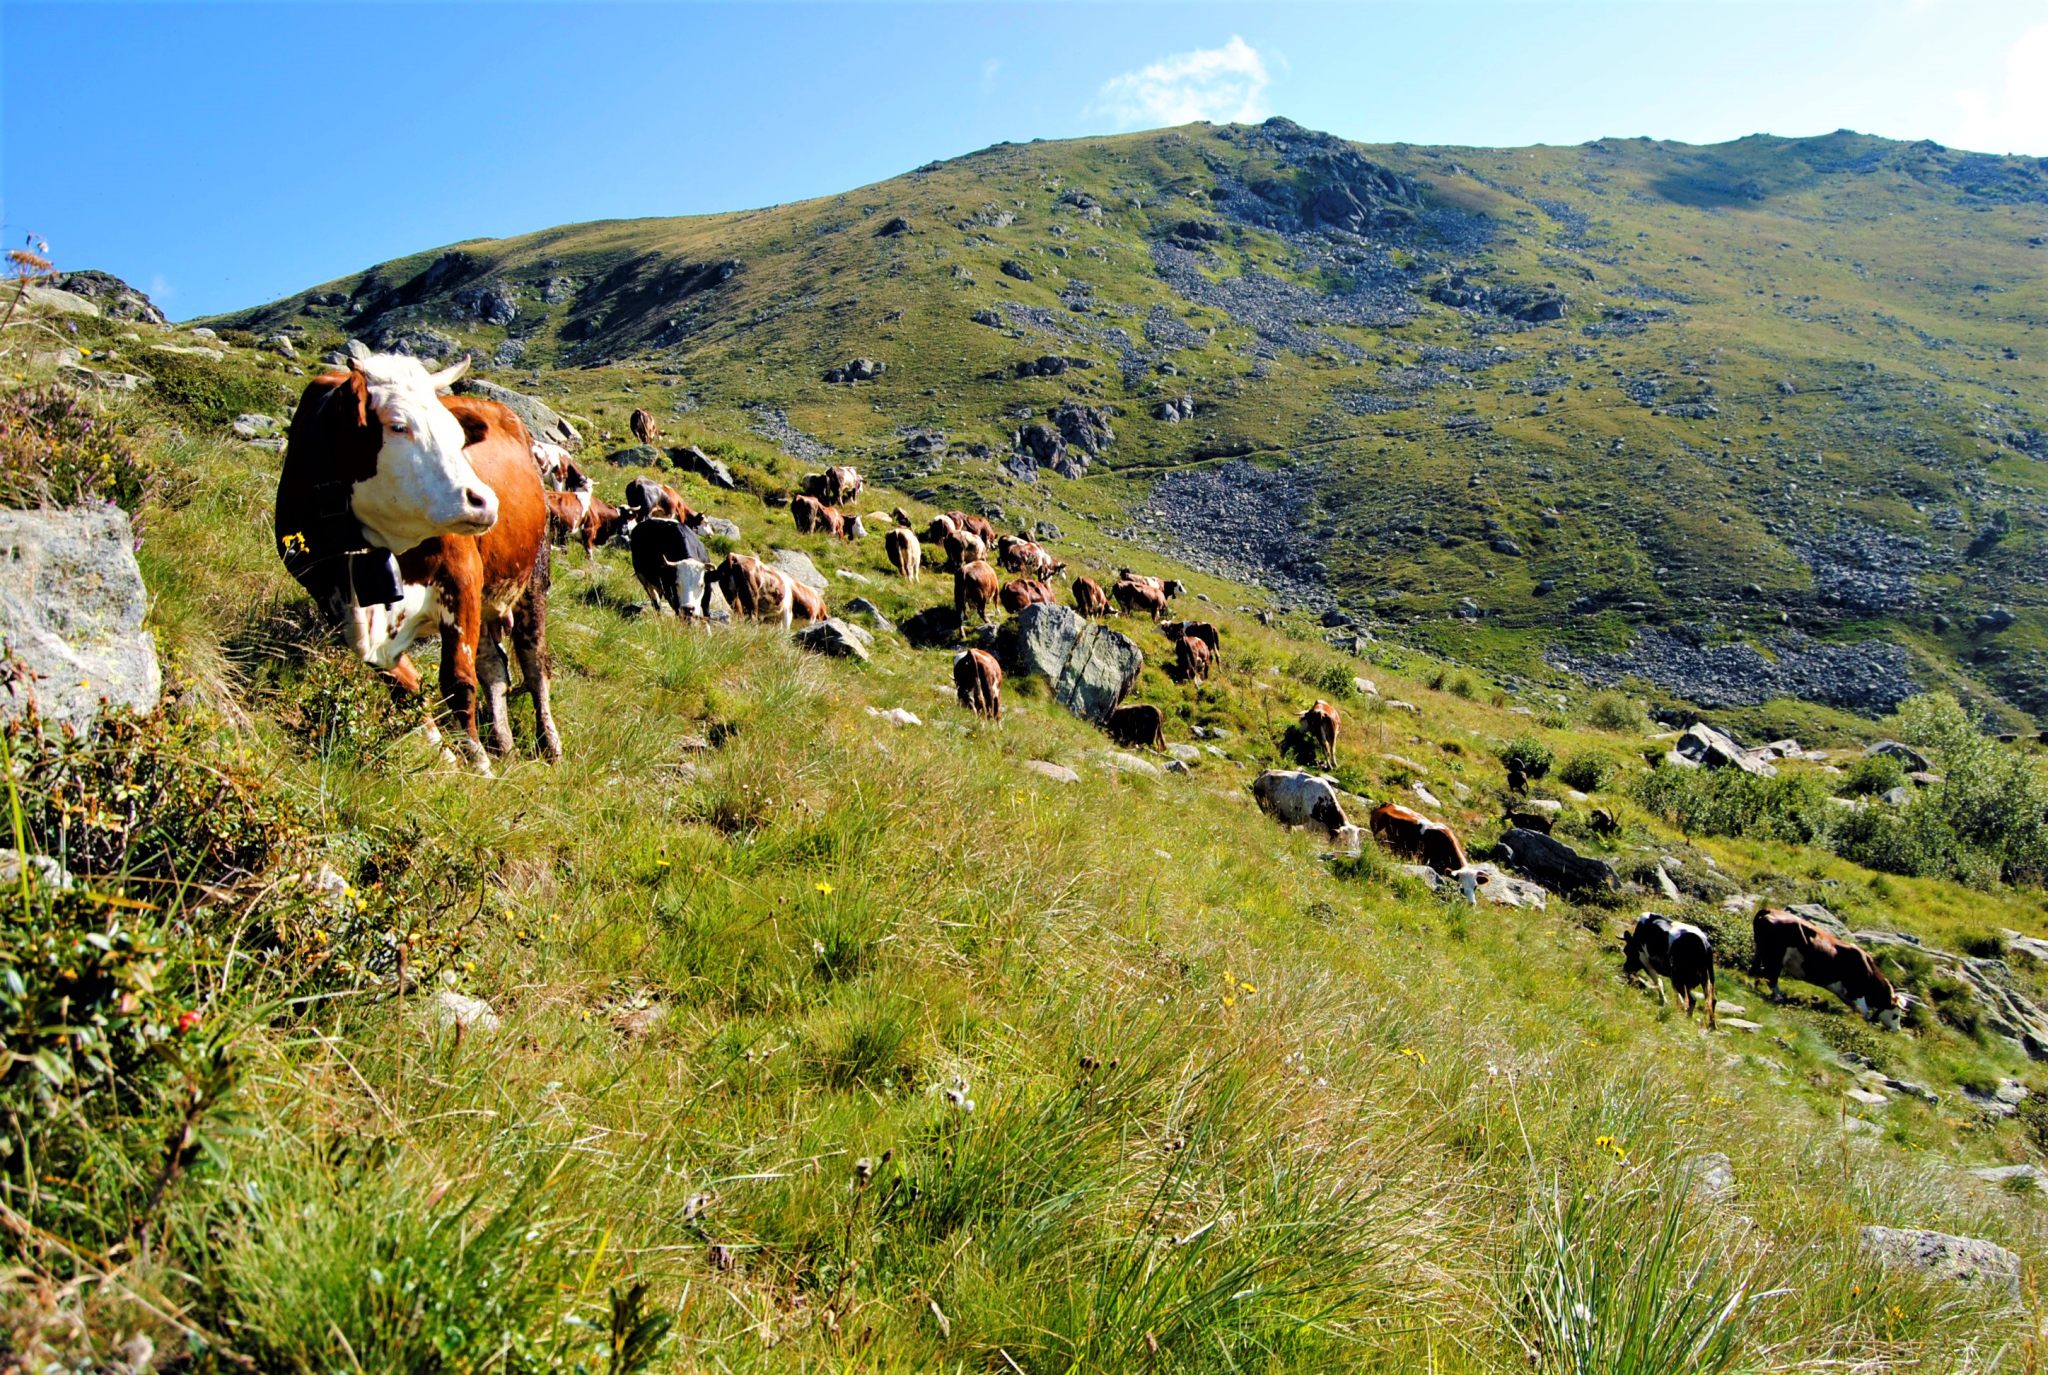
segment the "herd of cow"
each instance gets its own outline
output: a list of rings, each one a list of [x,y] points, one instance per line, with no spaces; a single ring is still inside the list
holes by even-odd
[[[550,761],[562,756],[551,708],[545,633],[550,544],[624,545],[649,603],[687,618],[707,616],[709,591],[717,588],[735,617],[791,624],[829,615],[821,594],[750,554],[732,553],[714,567],[700,533],[705,521],[673,488],[645,476],[630,481],[621,507],[603,501],[565,450],[532,440],[516,414],[493,400],[439,394],[462,376],[468,361],[432,373],[411,357],[373,354],[352,341],[347,369],[313,378],[292,418],[277,494],[274,535],[287,568],[361,657],[406,696],[423,686],[406,653],[429,629],[440,633],[440,693],[472,765],[489,771],[477,724],[477,695],[487,699],[493,751],[510,751],[508,638],[535,709],[538,747]],[[920,581],[926,546],[938,550],[954,579],[954,611],[987,622],[991,603],[1012,615],[1045,601],[1067,566],[1024,535],[999,535],[987,519],[958,511],[935,516],[921,535],[900,508],[884,538],[890,564],[907,581]],[[1894,988],[1865,951],[1787,912],[1767,911],[1756,916],[1753,972],[1777,992],[1781,976],[1824,987],[1872,1021],[1894,1031],[1911,1000]],[[1207,621],[1163,622],[1179,583],[1121,571],[1109,591],[1085,576],[1071,578],[1072,606],[1086,618],[1124,612],[1164,624],[1182,682],[1206,680],[1221,651],[1220,632]],[[1624,942],[1624,971],[1669,980],[1691,1014],[1698,989],[1715,1024],[1713,942],[1702,929],[1653,912],[1642,917]],[[1453,829],[1398,804],[1375,807],[1368,822],[1375,841],[1457,883],[1469,901],[1488,875],[1470,864]],[[1259,805],[1285,823],[1315,825],[1355,848],[1361,837],[1345,819],[1332,778],[1293,770],[1270,770],[1252,784]],[[843,511],[863,490],[852,467],[835,466],[806,478],[790,509],[798,530],[857,540],[866,534],[861,516]],[[1000,719],[1002,670],[993,654],[968,646],[954,656],[953,681],[961,705],[986,719]],[[1164,716],[1156,705],[1115,708],[1104,724],[1112,739],[1128,747],[1164,749]],[[1334,769],[1340,720],[1332,704],[1319,700],[1301,715],[1300,728],[1314,761]],[[645,443],[657,429],[643,410],[631,422]]]

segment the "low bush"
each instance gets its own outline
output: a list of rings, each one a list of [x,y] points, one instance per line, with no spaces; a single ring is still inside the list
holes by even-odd
[[[62,507],[97,501],[113,503],[133,515],[157,485],[154,467],[125,427],[64,387],[48,386],[0,394],[0,506],[17,508]]]
[[[1832,821],[1825,787],[1812,775],[1784,775],[1769,779],[1731,769],[1692,769],[1666,764],[1653,769],[1638,779],[1633,789],[1635,799],[1648,810],[1690,835],[1747,837],[1810,845],[1826,838]]]
[[[1879,796],[1907,783],[1907,770],[1901,761],[1889,755],[1866,755],[1852,763],[1837,786],[1838,795],[1854,797]]]
[[[1647,731],[1649,724],[1648,715],[1643,703],[1617,691],[1607,690],[1595,694],[1587,705],[1586,716],[1588,723],[1599,729],[1639,735]]]
[[[1581,750],[1567,757],[1558,768],[1558,779],[1569,787],[1588,793],[1599,791],[1618,771],[1618,763],[1612,756],[1597,750]]]
[[[1554,756],[1550,746],[1534,735],[1522,735],[1511,740],[1499,751],[1502,762],[1509,769],[1519,769],[1531,779],[1546,777],[1553,765]]]

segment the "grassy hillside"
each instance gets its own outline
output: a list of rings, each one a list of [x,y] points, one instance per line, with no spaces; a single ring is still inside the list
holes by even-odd
[[[100,1367],[141,1336],[157,1369],[1547,1370],[2034,1369],[2041,1321],[2032,1277],[2048,1251],[2042,1200],[1967,1173],[2048,1154],[2047,1077],[1910,951],[1884,959],[1930,1007],[1895,1037],[1797,984],[1782,1007],[1724,968],[1716,1034],[1619,978],[1618,930],[1650,903],[1716,926],[1736,967],[1747,932],[1725,898],[1822,902],[1853,924],[2006,955],[2015,988],[2042,997],[2041,972],[2002,932],[2048,938],[2048,896],[2034,884],[1875,873],[1830,849],[1834,791],[1869,725],[1814,712],[1828,762],[1788,766],[1782,831],[1760,814],[1682,834],[1654,790],[1640,701],[1516,686],[1406,646],[1339,655],[1299,619],[1262,626],[1250,591],[1107,534],[1095,486],[989,489],[1011,518],[1061,522],[1076,570],[1179,573],[1225,636],[1223,670],[1206,686],[1170,681],[1163,637],[1126,622],[1149,660],[1136,695],[1166,708],[1173,744],[1197,743],[1185,774],[1135,770],[1031,681],[1006,682],[1003,724],[979,725],[951,701],[947,656],[883,635],[869,666],[803,657],[778,632],[650,618],[618,553],[557,559],[549,625],[565,763],[509,761],[488,781],[450,770],[324,636],[270,549],[276,454],[230,436],[237,413],[276,407],[300,384],[287,359],[225,339],[222,358],[157,352],[158,331],[83,321],[92,369],[147,371],[154,383],[93,400],[92,454],[147,476],[140,555],[173,693],[162,719],[79,743],[8,735],[18,828],[90,878],[90,893],[47,908],[26,892],[8,928],[61,942],[16,966],[61,989],[66,958],[110,969],[117,1074],[95,1075],[54,1013],[40,1043],[77,1074],[50,1087],[15,1069],[0,1215],[12,1254],[0,1348]],[[1416,802],[1426,786],[1477,849],[1499,834],[1508,741],[1596,761],[1576,798],[1559,769],[1536,790],[1564,804],[1559,832],[1645,886],[1662,863],[1684,894],[1518,910],[1443,901],[1377,855],[1335,860],[1257,813],[1245,787],[1315,697],[1334,697],[1347,719],[1337,775],[1354,794]],[[749,490],[729,494],[677,477],[691,503],[739,522],[743,548],[793,547],[894,619],[950,596],[943,577],[905,587],[879,548],[798,537],[771,497],[799,466],[711,403],[666,423],[735,463]],[[1879,1268],[1856,1244],[1865,1223],[1934,1228],[2002,1242],[2029,1267],[2019,1297]],[[622,367],[546,374],[596,424],[664,379]],[[439,1023],[442,992],[487,999],[498,1025]],[[1966,1096],[2011,1081],[2037,1095],[2003,1118]],[[1860,1102],[1864,1067],[1929,1089]],[[1699,1183],[1713,1152],[1734,1172],[1725,1193]],[[809,385],[764,357],[759,387]],[[1073,785],[1025,768],[1033,760],[1073,766]],[[928,509],[884,488],[863,507]],[[1995,756],[2038,781],[2039,752]],[[630,473],[596,465],[606,496]]]
[[[1911,684],[1961,686],[2017,726],[2046,723],[2043,570],[2048,175],[2039,164],[1849,134],[1696,147],[1638,139],[1516,150],[1357,147],[1277,121],[988,149],[836,197],[728,215],[605,222],[420,253],[226,321],[326,349],[348,332],[439,352],[470,345],[497,361],[502,380],[550,387],[615,434],[633,405],[719,431],[828,446],[918,492],[1075,507],[1205,567],[1266,582],[1286,607],[1338,608],[1385,634],[1524,680],[1566,683],[1565,666],[1657,695],[1744,707],[1802,697],[1878,716]],[[1076,482],[1015,459],[1017,432],[1071,402],[1107,411],[1115,433]],[[1255,499],[1256,477],[1228,457],[1305,471],[1310,493],[1291,521]],[[824,374],[858,356],[887,365],[874,382],[828,384]],[[1642,626],[1683,631],[1689,643],[1630,644]],[[1206,493],[1226,519],[1193,519],[1189,502]],[[1070,364],[1053,377],[1017,373],[1047,356]],[[1717,646],[1739,661],[1716,679],[1705,667]],[[1186,397],[1194,419],[1159,419],[1160,406]],[[907,439],[943,434],[943,458]]]

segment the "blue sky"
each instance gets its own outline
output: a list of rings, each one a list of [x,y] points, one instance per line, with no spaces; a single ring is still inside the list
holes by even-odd
[[[1906,0],[1433,4],[521,4],[37,4],[0,0],[0,210],[11,243],[30,230],[48,239],[61,267],[102,267],[150,290],[179,319],[274,298],[410,251],[581,220],[735,209],[841,191],[994,142],[1279,114],[1360,140],[1510,145],[1642,134],[1707,143],[1758,131],[1795,135],[1845,128],[2048,157],[2048,0]]]

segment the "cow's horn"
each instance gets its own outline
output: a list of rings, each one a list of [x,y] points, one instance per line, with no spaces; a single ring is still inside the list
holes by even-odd
[[[472,355],[465,354],[461,359],[447,368],[430,375],[429,379],[436,390],[450,388],[466,374],[472,362]]]

